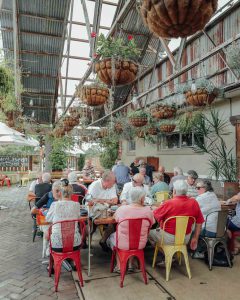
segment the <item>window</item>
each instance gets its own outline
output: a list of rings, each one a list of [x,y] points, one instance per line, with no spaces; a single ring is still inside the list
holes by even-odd
[[[128,151],[135,151],[136,149],[136,144],[135,140],[132,140],[128,142]]]
[[[192,133],[186,134],[176,133],[172,133],[161,137],[160,140],[160,146],[159,150],[170,149],[176,149],[194,147],[195,145],[194,138],[194,134]]]

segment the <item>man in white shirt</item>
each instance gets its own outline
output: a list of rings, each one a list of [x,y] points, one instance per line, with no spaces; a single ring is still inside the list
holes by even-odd
[[[138,173],[132,177],[132,182],[127,182],[129,183],[124,184],[123,190],[121,194],[120,200],[121,204],[127,204],[131,203],[130,198],[130,190],[134,187],[139,186],[137,187],[142,187],[146,193],[147,194],[149,194],[149,188],[148,186],[143,184],[144,180],[144,176]]]
[[[88,194],[89,194],[93,197],[92,201],[95,203],[107,203],[111,205],[114,205],[118,203],[118,199],[116,189],[116,183],[115,185],[116,180],[115,176],[113,172],[108,170],[103,173],[102,178],[95,181],[89,186],[88,190]]]

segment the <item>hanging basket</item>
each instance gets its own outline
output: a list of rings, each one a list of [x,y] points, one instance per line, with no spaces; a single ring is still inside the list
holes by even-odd
[[[70,116],[74,118],[78,118],[78,120],[80,116],[80,112],[79,107],[70,107],[69,110]]]
[[[74,118],[70,116],[66,116],[63,121],[64,127],[73,127],[77,125],[75,124],[78,124],[77,120]]]
[[[101,139],[102,138],[106,137],[108,135],[108,131],[107,128],[103,128],[105,129],[101,129],[100,131],[96,132],[96,137]]]
[[[192,91],[187,91],[185,94],[186,101],[189,105],[196,106],[202,106],[211,105],[211,104],[214,100],[216,98],[217,94],[216,92],[210,93],[207,91],[203,89],[197,89],[197,91],[193,93]]]
[[[122,124],[117,122],[116,124],[115,122],[114,128],[116,132],[120,134],[121,133],[123,132],[123,128]]]
[[[157,135],[158,131],[157,133],[157,128],[153,127],[151,129],[150,127],[147,131],[148,134],[151,135]]]
[[[164,119],[173,118],[175,116],[176,112],[176,108],[165,105],[160,105],[162,104],[154,106],[150,110],[150,112],[153,117],[159,119]]]
[[[132,126],[137,127],[141,127],[145,126],[148,122],[148,118],[146,117],[129,117],[129,121]]]
[[[138,65],[134,62],[130,60],[120,60],[108,58],[107,58],[100,61],[95,64],[95,71],[101,81],[110,86],[113,85],[117,86],[130,84],[131,83],[135,80],[138,72]]]
[[[145,23],[149,30],[155,34],[160,37],[167,37],[171,38],[186,37],[192,35],[198,31],[203,29],[206,24],[210,19],[213,14],[217,9],[218,0],[190,0],[186,1],[182,0],[143,0],[141,8],[141,13]]]
[[[164,124],[166,125],[161,125],[160,127],[160,131],[165,133],[169,133],[174,131],[176,127],[176,125],[174,124]]]
[[[107,88],[99,86],[84,86],[82,89],[82,99],[84,103],[90,106],[97,106],[102,105],[106,103],[109,97],[109,91]]]
[[[56,129],[55,129],[53,133],[56,138],[60,138],[64,136],[65,134],[65,130],[62,128],[58,128]]]

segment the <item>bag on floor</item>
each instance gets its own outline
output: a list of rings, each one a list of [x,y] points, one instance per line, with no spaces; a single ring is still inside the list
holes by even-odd
[[[215,249],[214,253],[213,264],[211,265],[216,266],[225,267],[229,267],[229,266],[226,254],[224,248],[220,247],[221,246],[216,246]],[[208,258],[208,253],[206,252],[204,253],[205,257],[205,262],[208,266],[209,263]],[[230,259],[232,266],[233,264],[232,259],[233,261],[233,255],[230,254]]]

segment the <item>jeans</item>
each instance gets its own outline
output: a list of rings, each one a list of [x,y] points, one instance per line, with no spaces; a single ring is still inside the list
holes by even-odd
[[[235,225],[235,224],[230,221],[232,220],[229,220],[228,227],[229,230],[232,231],[240,231],[240,228]]]
[[[200,234],[200,236],[212,238],[216,238],[216,233],[214,232],[209,231],[205,229],[203,229]]]

